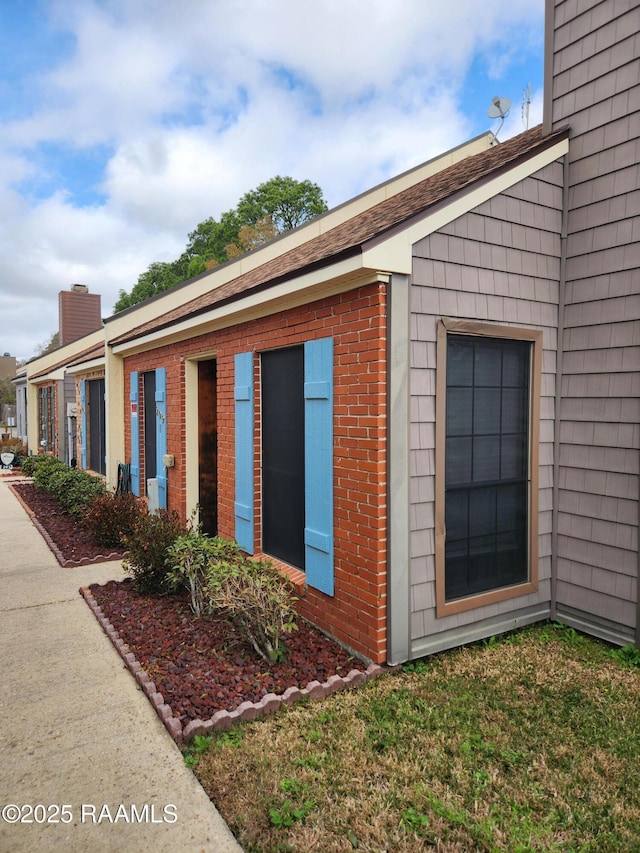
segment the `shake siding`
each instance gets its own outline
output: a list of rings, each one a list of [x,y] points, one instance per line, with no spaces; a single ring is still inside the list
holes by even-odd
[[[411,296],[410,439],[411,635],[413,656],[455,645],[473,636],[475,622],[479,636],[486,636],[492,623],[499,624],[511,618],[519,624],[546,615],[550,594],[555,375],[556,365],[559,263],[563,173],[561,162],[556,162],[414,245]],[[437,619],[435,607],[435,429],[436,329],[440,316],[540,329],[544,331],[540,415],[538,576],[540,585],[536,593]]]
[[[640,190],[640,6],[627,0],[581,3],[557,1],[554,39],[552,115],[553,126],[571,125],[566,259],[565,322],[560,428],[557,604],[559,617],[624,641],[632,639],[636,622],[638,523],[638,474],[640,438]]]

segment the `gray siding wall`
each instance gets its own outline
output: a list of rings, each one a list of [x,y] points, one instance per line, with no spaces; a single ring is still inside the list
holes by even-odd
[[[560,619],[618,641],[633,640],[636,622],[638,525],[638,482],[640,434],[640,41],[640,5],[630,0],[556,0],[553,46],[552,127],[567,125],[571,127],[566,257],[566,273],[560,419],[557,602]]]
[[[555,162],[414,245],[411,291],[410,416],[410,579],[411,644],[413,658],[548,616],[550,596],[553,474],[554,413],[563,174],[562,162]],[[539,472],[539,592],[438,619],[435,611],[435,545],[434,522],[436,328],[438,319],[444,316],[544,330]]]

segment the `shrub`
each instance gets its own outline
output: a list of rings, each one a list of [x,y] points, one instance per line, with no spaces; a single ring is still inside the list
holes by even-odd
[[[56,457],[45,455],[29,456],[22,462],[22,470],[25,475],[32,476],[35,486],[46,491],[53,496],[66,511],[75,518],[79,518],[86,512],[90,502],[94,497],[105,493],[105,486],[101,479],[85,471],[70,467]]]
[[[217,537],[210,538],[198,531],[190,531],[176,539],[168,549],[167,556],[168,571],[167,576],[169,587],[173,589],[185,588],[189,590],[192,610],[196,616],[201,616],[205,612],[207,599],[206,592],[211,567],[220,562],[238,562],[243,559],[243,555],[237,544]]]
[[[130,533],[122,537],[129,554],[123,562],[124,569],[133,577],[137,591],[148,594],[168,591],[167,574],[169,570],[166,561],[168,550],[177,538],[184,535],[188,532],[186,524],[175,510],[170,513],[165,510],[160,510],[156,513],[141,512],[135,519]]]
[[[51,478],[58,472],[67,468],[65,464],[56,457],[47,455],[39,455],[30,457],[32,461],[33,470],[31,474],[33,478],[34,484],[37,488],[41,488],[47,491],[50,491]]]
[[[297,629],[294,604],[296,600],[291,583],[268,561],[243,558],[238,562],[222,561],[211,565],[206,593],[210,607],[226,612],[241,635],[269,665],[282,660],[285,655],[283,635]]]
[[[62,464],[62,468],[53,468],[47,472],[47,490],[73,518],[79,519],[86,511],[92,499],[97,496],[105,493],[105,486],[101,479],[82,470],[74,469]],[[41,472],[37,470],[36,476]]]
[[[98,544],[105,547],[125,547],[125,538],[132,534],[137,519],[143,512],[143,506],[139,498],[129,492],[112,494],[106,492],[91,499],[83,520],[84,526],[91,531]]]
[[[34,477],[35,471],[40,465],[47,464],[47,460],[54,458],[46,455],[30,455],[22,458],[21,463],[22,474],[29,477]]]

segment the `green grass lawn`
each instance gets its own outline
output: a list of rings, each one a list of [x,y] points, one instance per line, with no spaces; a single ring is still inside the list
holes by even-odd
[[[614,649],[560,625],[546,624],[409,664],[358,689],[335,695],[319,703],[307,702],[210,739],[199,739],[187,760],[247,853],[270,851],[456,851],[591,851],[595,853],[640,851],[640,652]]]

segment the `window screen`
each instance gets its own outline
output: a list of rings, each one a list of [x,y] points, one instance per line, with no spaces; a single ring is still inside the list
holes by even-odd
[[[445,483],[445,601],[451,601],[470,595],[525,582],[528,578],[529,418],[531,343],[525,341],[454,335],[447,336]]]

